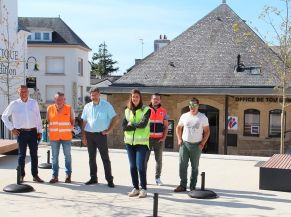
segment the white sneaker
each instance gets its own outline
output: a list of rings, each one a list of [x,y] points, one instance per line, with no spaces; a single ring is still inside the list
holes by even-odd
[[[139,193],[139,198],[143,198],[147,197],[147,193],[146,190],[142,189],[141,190]]]
[[[133,189],[130,193],[129,191],[128,196],[130,197],[134,197],[139,195],[140,193],[140,191],[138,189],[134,188]]]
[[[160,186],[163,185],[162,180],[161,182],[160,178],[157,178],[156,180],[156,184]]]

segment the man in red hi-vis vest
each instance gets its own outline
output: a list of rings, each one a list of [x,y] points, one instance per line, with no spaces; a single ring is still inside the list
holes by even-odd
[[[162,169],[162,157],[163,149],[166,137],[167,137],[168,129],[168,117],[166,109],[161,106],[161,95],[157,93],[156,93],[151,96],[151,104],[149,105],[151,110],[150,123],[150,136],[149,147],[150,149],[147,155],[146,159],[148,162],[150,155],[151,151],[153,148],[155,156],[156,164],[155,180],[157,185],[161,185],[163,184],[160,178]]]
[[[47,118],[49,125],[49,136],[52,153],[52,178],[49,183],[55,183],[59,181],[58,177],[59,173],[59,155],[60,145],[62,145],[65,158],[66,177],[65,182],[67,183],[71,183],[71,174],[72,170],[71,161],[71,149],[72,131],[74,124],[74,113],[70,105],[65,104],[65,97],[63,93],[58,92],[55,96],[55,103],[47,107]]]

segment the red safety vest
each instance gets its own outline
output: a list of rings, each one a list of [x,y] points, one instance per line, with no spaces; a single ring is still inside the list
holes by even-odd
[[[164,126],[164,122],[166,114],[167,114],[166,109],[162,108],[164,107],[159,107],[156,111],[154,108],[150,107],[151,111],[150,120],[150,138],[162,138],[163,136]]]

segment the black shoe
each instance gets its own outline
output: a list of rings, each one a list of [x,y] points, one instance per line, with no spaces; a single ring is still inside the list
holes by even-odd
[[[190,186],[190,191],[195,191],[196,189],[196,187]]]
[[[24,182],[24,176],[20,176],[19,182],[22,183]]]
[[[90,179],[89,181],[85,182],[85,185],[89,185],[96,184],[99,182],[95,179]]]
[[[108,187],[113,188],[116,186],[114,184],[113,181],[109,181],[108,183]]]

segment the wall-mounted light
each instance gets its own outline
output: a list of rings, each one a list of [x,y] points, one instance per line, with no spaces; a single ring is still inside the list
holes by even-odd
[[[39,71],[39,64],[38,66],[37,61],[35,57],[33,56],[31,56],[27,58],[26,65],[26,69],[28,69],[29,64],[29,60],[32,59],[34,60],[34,67],[33,71]]]

